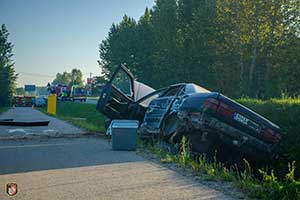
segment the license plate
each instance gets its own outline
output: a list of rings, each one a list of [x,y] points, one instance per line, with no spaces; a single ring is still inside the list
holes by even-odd
[[[234,120],[235,120],[245,125],[248,125],[248,123],[250,120],[242,115],[238,113],[234,113]]]

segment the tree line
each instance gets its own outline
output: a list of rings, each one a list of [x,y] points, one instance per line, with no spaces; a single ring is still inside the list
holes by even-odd
[[[75,85],[82,86],[84,85],[83,80],[83,75],[80,69],[73,68],[71,72],[66,72],[66,71],[62,73],[57,73],[56,76],[52,82],[52,85],[56,85],[59,84],[71,86]]]
[[[2,24],[0,30],[0,107],[6,106],[9,105],[13,97],[14,91],[15,93],[17,75],[16,74],[14,68],[14,63],[12,59],[13,53],[12,54],[13,47],[12,43],[8,40],[9,33],[4,24]]]
[[[300,0],[247,0],[243,1],[229,0],[156,0],[152,8],[146,8],[144,14],[137,20],[125,15],[120,23],[112,25],[106,38],[99,45],[100,64],[106,77],[113,71],[118,64],[125,63],[139,80],[156,88],[179,82],[194,82],[213,91],[218,91],[233,97],[245,96],[263,98],[278,97],[283,94],[291,96],[298,96],[300,91],[300,33]]]

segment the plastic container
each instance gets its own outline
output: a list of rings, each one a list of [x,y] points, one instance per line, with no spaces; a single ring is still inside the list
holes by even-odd
[[[115,150],[136,150],[137,142],[137,130],[139,126],[139,121],[133,120],[113,120],[110,125],[109,129],[112,136],[112,149]]]

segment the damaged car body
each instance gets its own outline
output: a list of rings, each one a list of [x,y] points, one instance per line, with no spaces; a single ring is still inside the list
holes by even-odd
[[[272,159],[275,155],[273,150],[276,143],[280,142],[281,136],[280,128],[276,125],[260,115],[227,97],[217,92],[212,92],[192,83],[181,83],[173,85],[157,90],[136,81],[133,76],[124,65],[120,65],[113,74],[111,78],[102,90],[96,109],[111,119],[132,119],[140,121],[139,135],[144,138],[156,136],[169,144],[176,144],[180,143],[182,136],[186,136],[191,147],[192,153],[207,154],[217,149],[223,159],[228,160],[228,155],[234,155],[232,159],[236,157],[265,162],[266,158]]]

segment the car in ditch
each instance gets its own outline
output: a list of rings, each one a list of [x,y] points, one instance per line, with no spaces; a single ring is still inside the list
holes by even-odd
[[[132,119],[140,121],[139,136],[143,138],[151,137],[156,137],[168,144],[175,146],[180,143],[183,136],[187,138],[191,151],[196,154],[203,154],[212,155],[217,149],[219,158],[225,162],[238,162],[245,158],[257,162],[262,162],[275,158],[274,148],[281,138],[281,134],[280,127],[260,115],[231,99],[217,92],[212,92],[194,83],[180,83],[156,90],[142,83],[138,82],[130,72],[124,65],[120,65],[116,69],[111,78],[104,87],[97,104],[97,110],[111,119]]]

